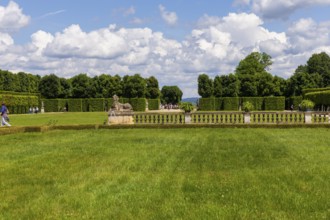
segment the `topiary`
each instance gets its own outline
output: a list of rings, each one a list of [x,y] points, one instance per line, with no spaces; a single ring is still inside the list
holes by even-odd
[[[254,108],[253,104],[248,101],[246,102],[244,102],[243,105],[243,109],[245,112],[249,112],[254,110]]]
[[[300,105],[301,109],[301,110],[306,111],[312,110],[313,109],[315,105],[314,102],[313,102],[309,100],[303,100]]]
[[[189,113],[187,112],[191,112],[194,108],[193,104],[189,102],[183,102],[181,103],[180,104],[180,109],[184,110],[184,112]]]

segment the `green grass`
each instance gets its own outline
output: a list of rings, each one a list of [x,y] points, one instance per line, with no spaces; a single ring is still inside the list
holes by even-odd
[[[55,125],[67,125],[90,124],[102,124],[106,121],[108,116],[106,112],[67,112],[63,113],[52,113],[36,114],[10,115],[10,122],[12,126],[34,126]]]
[[[310,129],[306,128],[294,129],[282,129],[196,128],[194,129],[127,129],[109,130],[51,131],[44,133],[25,133],[1,136],[0,145],[0,219],[330,219],[330,147],[329,130],[324,128]]]

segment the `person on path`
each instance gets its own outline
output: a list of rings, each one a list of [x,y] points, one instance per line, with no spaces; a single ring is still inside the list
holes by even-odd
[[[6,103],[2,103],[1,112],[1,126],[7,125],[8,126],[12,126],[8,123],[9,119],[8,114],[8,110],[5,104]]]

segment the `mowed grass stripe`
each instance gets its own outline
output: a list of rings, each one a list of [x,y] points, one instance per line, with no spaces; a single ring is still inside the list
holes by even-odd
[[[196,128],[194,129],[134,129],[112,130],[56,131],[42,133],[28,133],[2,136],[0,147],[0,198],[0,218],[5,219],[85,218],[92,219],[257,219],[329,219],[330,141],[327,137],[329,129],[260,129],[224,129]]]

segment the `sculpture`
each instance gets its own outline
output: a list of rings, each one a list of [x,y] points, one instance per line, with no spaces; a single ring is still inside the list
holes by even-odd
[[[133,118],[133,114],[132,110],[133,110],[132,106],[128,103],[125,103],[123,104],[119,102],[119,99],[117,95],[114,95],[113,98],[113,102],[110,109],[109,108],[108,117],[108,123],[109,125],[114,124],[134,124]]]
[[[123,103],[125,104],[119,102],[119,97],[116,95],[114,95],[113,98],[113,102],[111,106],[110,113],[109,115],[112,115],[112,112],[115,111],[117,113],[127,112],[131,112],[133,109],[131,105],[132,104],[127,103]]]

